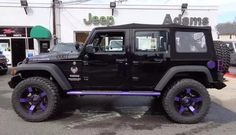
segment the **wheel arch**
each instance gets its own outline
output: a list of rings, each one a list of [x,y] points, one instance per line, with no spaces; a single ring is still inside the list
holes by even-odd
[[[68,80],[66,78],[62,71],[54,64],[41,63],[39,64],[23,64],[17,67],[16,70],[16,74],[20,74],[22,78],[26,78],[35,76],[39,76],[47,78],[53,77],[54,80],[62,90],[68,90],[72,89],[72,87]]]
[[[161,79],[155,87],[154,89],[158,91],[161,91],[167,87],[170,83],[179,79],[188,78],[190,78],[200,82],[201,83],[205,86],[207,86],[209,83],[213,83],[213,78],[210,72],[206,67],[202,66],[177,66],[170,68]]]

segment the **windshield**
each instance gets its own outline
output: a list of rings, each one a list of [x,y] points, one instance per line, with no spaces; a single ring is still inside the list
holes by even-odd
[[[54,52],[78,52],[78,50],[76,48],[76,44],[72,43],[60,43],[56,45],[55,45],[51,51]]]

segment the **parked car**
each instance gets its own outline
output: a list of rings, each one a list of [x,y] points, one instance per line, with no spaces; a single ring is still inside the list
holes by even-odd
[[[230,55],[230,65],[232,66],[236,66],[236,42],[231,42],[233,41],[229,42],[224,42],[229,48],[231,54]]]
[[[228,48],[229,46],[230,53],[236,53],[236,42],[230,41],[226,42],[224,42],[227,46]]]
[[[106,51],[122,51],[123,47],[123,40],[110,40],[109,44],[106,48]]]
[[[6,74],[8,70],[7,61],[7,59],[4,55],[0,54],[0,74],[3,75],[1,74]]]
[[[12,97],[12,104],[15,111],[19,116],[25,120],[34,122],[43,121],[51,117],[56,113],[63,94],[70,95],[109,95],[132,96],[149,96],[160,97],[164,109],[168,116],[174,121],[180,123],[197,123],[205,117],[210,107],[210,97],[206,88],[212,88],[221,89],[225,87],[223,76],[228,70],[229,64],[229,53],[226,46],[218,43],[213,43],[210,27],[198,27],[175,25],[126,24],[128,25],[104,27],[95,28],[87,39],[85,45],[78,54],[78,58],[69,58],[70,54],[69,52],[65,58],[50,59],[50,58],[38,61],[34,59],[25,60],[22,64],[17,66],[15,70],[15,74],[9,82],[9,86],[14,89]],[[123,40],[118,43],[123,46],[115,51],[106,48],[113,38]]]

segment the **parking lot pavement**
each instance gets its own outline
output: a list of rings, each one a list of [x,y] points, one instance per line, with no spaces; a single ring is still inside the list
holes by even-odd
[[[54,119],[46,122],[34,123],[26,122],[17,116],[12,109],[10,99],[12,91],[7,84],[10,78],[10,75],[0,76],[0,135],[56,135],[62,134],[69,135],[137,135],[145,135],[143,134],[154,135],[162,134],[169,135],[225,135],[232,135],[236,133],[236,79],[227,78],[227,87],[220,91],[216,90],[209,90],[212,99],[212,103],[209,114],[207,116],[203,121],[198,124],[187,125],[185,124],[177,124],[169,121],[165,116],[158,101],[152,97],[110,97],[105,96],[99,97],[90,96],[78,97],[72,97],[65,99],[62,105],[61,113]]]

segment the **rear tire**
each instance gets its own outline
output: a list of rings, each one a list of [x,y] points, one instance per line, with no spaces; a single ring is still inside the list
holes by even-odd
[[[178,81],[170,88],[164,93],[162,102],[163,106],[164,109],[170,119],[178,123],[189,124],[196,123],[200,121],[205,117],[208,112],[210,105],[210,98],[208,93],[205,87],[200,83],[192,79],[183,79],[179,81]]]
[[[12,97],[12,104],[15,111],[20,117],[27,121],[34,122],[38,122],[46,120],[51,117],[56,113],[59,106],[60,98],[59,94],[58,89],[55,84],[51,81],[45,78],[39,77],[31,77],[20,82],[16,87],[13,92]]]

